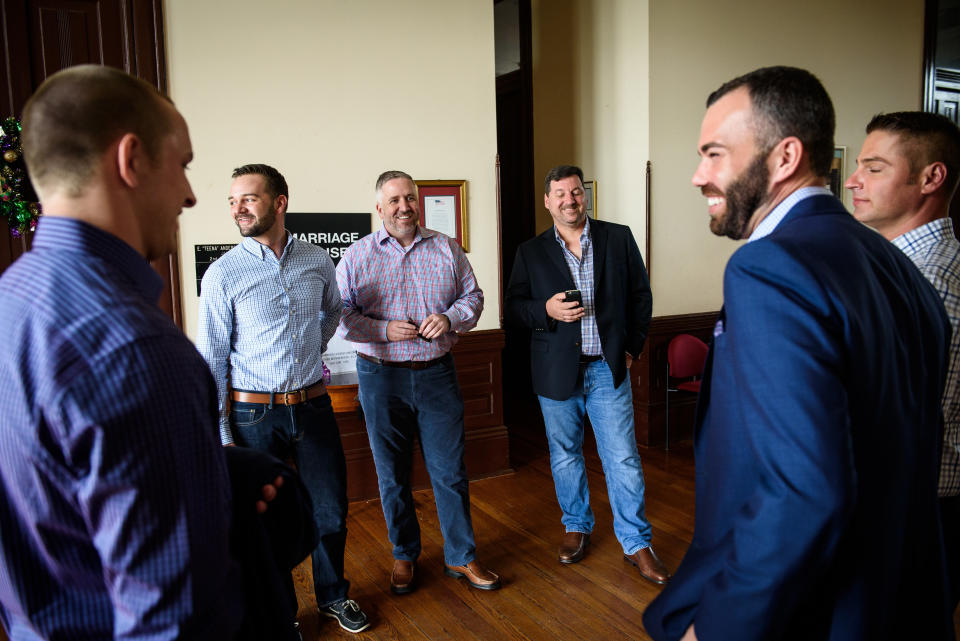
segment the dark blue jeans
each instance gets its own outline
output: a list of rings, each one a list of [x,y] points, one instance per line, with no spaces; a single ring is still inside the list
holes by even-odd
[[[468,482],[463,458],[464,448],[463,404],[452,357],[448,354],[440,363],[424,370],[413,370],[379,365],[357,357],[359,393],[377,471],[382,506],[395,559],[414,561],[421,552],[420,531],[410,486],[410,476],[415,442],[418,437],[433,489],[444,542],[445,563],[452,566],[464,565],[475,559],[475,545],[470,511]]]
[[[346,491],[346,465],[339,431],[328,394],[290,406],[234,402],[231,408],[231,427],[236,444],[268,452],[281,460],[292,459],[311,496],[320,542],[311,555],[315,593],[318,606],[322,607],[347,597],[349,582],[344,579],[344,553],[346,537],[347,496]]]

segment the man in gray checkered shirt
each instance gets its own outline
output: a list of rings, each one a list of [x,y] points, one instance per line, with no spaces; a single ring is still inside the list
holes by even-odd
[[[960,129],[951,121],[942,115],[920,112],[901,112],[876,115],[866,127],[867,136],[857,160],[858,166],[845,185],[852,193],[855,218],[877,230],[906,254],[940,294],[951,322],[953,333],[950,347],[949,368],[942,403],[944,431],[938,488],[947,565],[953,608],[960,602],[960,382],[960,248],[949,213],[950,203],[960,177]]]

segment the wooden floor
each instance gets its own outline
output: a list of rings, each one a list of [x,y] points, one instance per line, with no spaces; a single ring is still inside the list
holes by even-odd
[[[503,589],[485,593],[444,575],[441,537],[431,490],[421,490],[414,495],[422,528],[423,552],[419,562],[419,588],[412,594],[397,596],[388,591],[392,557],[379,500],[350,504],[345,572],[352,584],[350,594],[372,619],[372,627],[358,636],[341,630],[333,619],[318,620],[308,561],[295,571],[304,640],[325,639],[479,640],[648,639],[641,622],[642,610],[661,590],[623,560],[622,550],[612,531],[612,518],[599,461],[591,444],[587,446],[589,481],[596,525],[587,556],[579,564],[563,565],[556,560],[556,549],[563,532],[546,451],[535,439],[512,441],[514,474],[477,481],[470,484],[472,510],[479,560],[502,575]],[[679,445],[667,455],[660,450],[641,451],[646,481],[646,509],[653,526],[653,547],[670,570],[677,566],[693,534],[693,463],[689,444]]]
[[[389,573],[392,566],[391,550],[378,500],[351,504],[345,570],[352,583],[351,597],[358,601],[373,621],[370,629],[355,636],[340,629],[335,621],[317,614],[308,561],[295,571],[304,639],[404,640],[515,640],[648,639],[641,622],[642,611],[661,589],[640,577],[636,570],[623,561],[619,544],[614,537],[601,468],[591,442],[586,445],[591,499],[597,522],[589,553],[579,564],[563,565],[556,561],[556,547],[563,532],[545,450],[536,432],[511,439],[513,474],[471,483],[472,512],[480,560],[502,575],[504,586],[499,592],[481,592],[443,574],[442,542],[431,492],[426,489],[415,494],[423,535],[423,553],[419,562],[420,586],[414,593],[395,597],[389,591]],[[692,536],[694,495],[693,462],[689,443],[675,444],[668,455],[661,450],[640,448],[646,482],[647,515],[652,524],[654,549],[672,571],[677,566]],[[954,618],[960,639],[960,617]],[[7,639],[0,629],[0,641]]]

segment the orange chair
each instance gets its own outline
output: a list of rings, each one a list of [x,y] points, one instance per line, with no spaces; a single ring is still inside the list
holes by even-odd
[[[703,341],[689,334],[679,334],[671,339],[667,349],[666,406],[666,420],[665,450],[669,450],[669,405],[671,393],[684,392],[698,394],[700,389],[700,381],[709,347]],[[688,380],[677,383],[675,387],[671,387],[671,378]]]

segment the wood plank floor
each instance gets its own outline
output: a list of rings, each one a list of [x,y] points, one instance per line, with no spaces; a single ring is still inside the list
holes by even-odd
[[[640,614],[661,589],[638,575],[637,571],[622,560],[622,551],[612,532],[612,520],[601,467],[591,441],[585,444],[592,504],[597,521],[588,554],[579,564],[563,565],[556,560],[556,547],[563,533],[544,444],[529,434],[510,440],[514,474],[472,482],[470,488],[479,559],[502,575],[503,588],[496,592],[480,592],[443,574],[442,542],[431,490],[415,492],[418,515],[422,525],[423,551],[419,564],[419,588],[412,594],[397,596],[389,593],[391,550],[378,500],[351,504],[345,564],[353,598],[358,601],[372,620],[371,629],[356,635],[342,631],[334,620],[317,616],[308,560],[295,571],[303,639],[414,640],[626,640],[647,640]],[[640,448],[646,483],[646,510],[653,527],[653,546],[670,570],[676,569],[693,535],[694,467],[690,442],[673,445],[670,452]],[[954,623],[960,640],[960,610]]]
[[[545,447],[534,439],[512,440],[514,474],[471,482],[472,513],[480,561],[501,574],[504,588],[496,592],[481,592],[444,575],[441,537],[431,490],[417,491],[415,498],[422,529],[423,552],[419,562],[419,588],[412,594],[397,596],[388,591],[392,557],[379,500],[350,504],[345,572],[352,584],[350,596],[359,602],[374,624],[358,636],[342,631],[333,619],[318,620],[308,561],[295,571],[304,639],[400,639],[404,640],[475,639],[481,640],[648,639],[641,622],[642,610],[660,591],[623,560],[622,551],[612,532],[612,519],[601,468],[592,443],[585,446],[596,527],[587,556],[579,564],[563,565],[556,560],[556,549],[563,532]],[[641,451],[646,480],[647,514],[652,523],[654,549],[671,570],[678,565],[693,533],[693,463],[689,444],[682,444],[667,454],[659,450]]]
[[[443,574],[442,542],[431,491],[423,489],[415,494],[423,535],[419,588],[412,594],[397,596],[389,592],[389,573],[393,562],[379,501],[351,503],[345,572],[352,583],[351,594],[372,618],[373,626],[357,636],[341,630],[334,620],[318,617],[308,561],[295,570],[303,639],[404,640],[622,640],[647,640],[641,621],[642,611],[660,589],[642,578],[624,560],[613,532],[601,467],[590,438],[585,446],[592,503],[597,523],[590,550],[582,562],[567,566],[556,562],[556,547],[563,532],[545,448],[536,428],[531,433],[516,435],[510,440],[514,474],[471,482],[472,511],[480,560],[501,574],[505,586],[498,592],[480,592]],[[653,545],[670,570],[677,566],[692,536],[694,495],[693,460],[689,443],[679,443],[669,451],[640,448],[646,482],[647,515],[653,526]],[[956,628],[960,639],[960,616],[955,616]],[[0,641],[7,639],[0,629]]]

